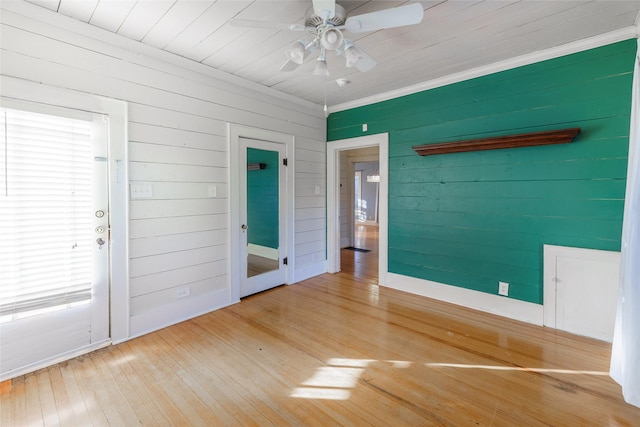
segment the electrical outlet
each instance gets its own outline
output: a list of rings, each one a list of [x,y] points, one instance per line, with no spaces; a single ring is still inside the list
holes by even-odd
[[[499,281],[499,286],[498,293],[499,295],[508,296],[509,290],[509,283],[505,282]]]
[[[178,289],[177,288],[175,295],[176,299],[178,299],[186,297],[190,295],[190,291],[189,287],[183,287]]]
[[[368,124],[364,123],[366,124],[362,124],[362,132],[367,132],[368,130]]]

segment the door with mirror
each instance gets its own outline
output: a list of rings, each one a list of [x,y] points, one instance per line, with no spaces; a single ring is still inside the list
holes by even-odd
[[[240,175],[240,263],[241,267],[240,296],[244,297],[285,283],[287,262],[286,255],[286,198],[285,145],[272,142],[240,138],[240,164],[246,165],[246,169]]]

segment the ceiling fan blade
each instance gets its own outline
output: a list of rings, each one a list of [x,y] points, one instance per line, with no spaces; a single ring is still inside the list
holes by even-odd
[[[289,72],[295,70],[298,66],[298,64],[291,60],[288,60],[280,69],[280,71],[287,72]]]
[[[344,27],[347,31],[355,33],[373,31],[387,28],[391,28],[409,25],[417,24],[422,21],[424,13],[423,6],[419,3],[411,3],[411,4],[350,17],[346,21]]]
[[[315,14],[325,19],[329,19],[335,16],[335,6],[336,0],[313,0],[313,6]]]
[[[250,20],[240,19],[234,19],[230,21],[230,24],[237,27],[252,28],[258,28],[273,29],[293,31],[304,31],[305,27],[301,25],[295,24],[282,23],[263,21]]]

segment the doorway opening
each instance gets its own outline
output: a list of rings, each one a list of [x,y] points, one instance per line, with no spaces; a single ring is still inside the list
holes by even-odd
[[[327,164],[328,223],[327,245],[328,271],[332,274],[342,270],[353,272],[356,276],[363,274],[374,277],[379,284],[386,284],[387,258],[388,142],[388,133],[330,142],[327,149]],[[370,184],[369,191],[365,191],[365,184]]]
[[[340,151],[340,180],[341,184],[340,211],[340,239],[341,245],[340,270],[351,273],[358,277],[364,275],[377,280],[378,264],[379,227],[378,222],[379,198],[379,146]]]

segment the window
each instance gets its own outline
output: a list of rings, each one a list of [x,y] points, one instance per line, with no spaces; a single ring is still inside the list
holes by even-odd
[[[91,241],[92,187],[92,120],[89,114],[76,113],[83,118],[56,116],[26,111],[2,108],[0,112],[0,163],[0,306],[0,321],[7,322],[30,314],[59,309],[90,300],[92,283],[91,260],[93,246]]]

